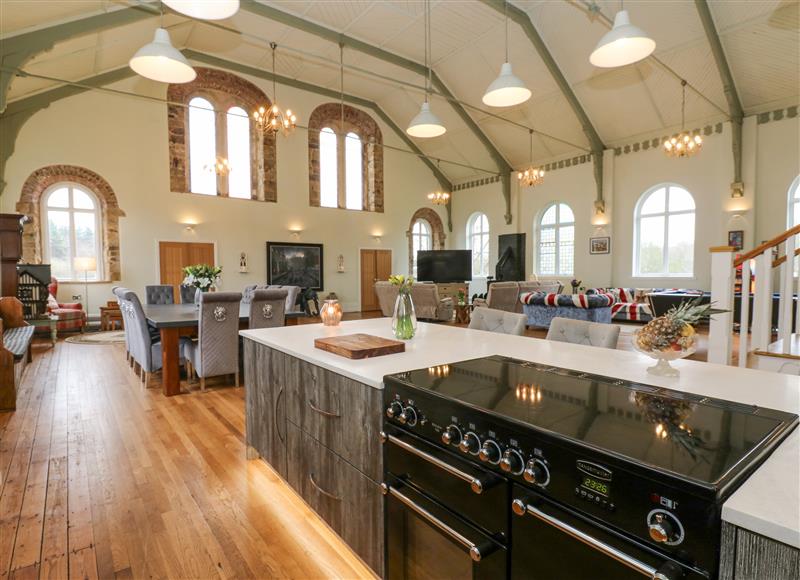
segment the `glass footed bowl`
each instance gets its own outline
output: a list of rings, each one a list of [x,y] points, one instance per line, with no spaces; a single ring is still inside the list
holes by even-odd
[[[654,375],[668,377],[678,377],[680,374],[679,370],[670,365],[669,361],[681,359],[691,355],[697,351],[695,345],[685,349],[679,350],[650,351],[642,349],[638,345],[638,335],[642,331],[638,330],[634,333],[633,342],[633,348],[637,351],[650,357],[658,361],[656,365],[647,368],[647,372]]]

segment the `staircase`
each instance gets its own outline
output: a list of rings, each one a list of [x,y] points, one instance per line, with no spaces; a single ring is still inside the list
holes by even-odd
[[[800,375],[800,301],[797,297],[800,292],[800,281],[795,279],[797,257],[800,253],[798,242],[800,235],[800,224],[736,258],[731,246],[711,247],[711,299],[717,308],[726,309],[727,313],[714,315],[710,324],[708,362],[731,364],[733,357],[733,339],[734,319],[739,322],[738,366]]]

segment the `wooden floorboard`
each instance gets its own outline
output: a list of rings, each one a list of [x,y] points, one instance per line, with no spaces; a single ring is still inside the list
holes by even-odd
[[[59,341],[55,347],[37,340],[33,359],[23,378],[16,412],[0,412],[0,579],[57,578],[371,578],[372,574],[264,462],[245,460],[243,388],[223,387],[165,399],[156,380],[147,392],[130,371],[121,346],[80,345]]]

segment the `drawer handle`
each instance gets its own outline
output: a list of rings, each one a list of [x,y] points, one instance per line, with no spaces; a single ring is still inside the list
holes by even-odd
[[[341,501],[342,498],[335,495],[325,490],[317,484],[314,478],[313,471],[309,475],[309,481],[316,490],[320,493],[336,501]]]
[[[336,418],[340,418],[340,415],[337,413],[323,410],[315,406],[314,402],[310,399],[308,399],[307,404],[312,410],[321,415],[328,417]]]

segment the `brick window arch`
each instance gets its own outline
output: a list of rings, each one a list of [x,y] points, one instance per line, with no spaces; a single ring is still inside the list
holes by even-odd
[[[383,161],[382,133],[376,121],[368,114],[356,108],[338,103],[325,103],[314,109],[309,119],[308,134],[309,162],[309,204],[314,207],[322,206],[355,209],[383,213],[384,207]],[[323,129],[336,135],[336,147],[325,148],[329,151],[336,151],[336,202],[323,204],[321,197],[321,182],[320,133]],[[352,202],[348,203],[347,189],[353,190],[352,176],[349,184],[346,169],[359,166],[347,161],[348,144],[361,147],[361,208],[356,208]]]
[[[23,261],[34,264],[42,263],[44,238],[41,226],[42,222],[42,197],[55,185],[61,183],[72,183],[82,186],[94,194],[99,204],[100,246],[101,271],[106,281],[119,281],[121,275],[119,229],[119,218],[126,215],[119,207],[115,193],[107,181],[96,173],[83,167],[68,165],[52,165],[38,169],[31,174],[24,183],[16,209],[20,213],[28,217],[28,223],[24,226],[22,239]]]
[[[271,105],[271,100],[254,84],[229,72],[196,66],[197,77],[193,82],[181,84],[170,84],[167,91],[170,176],[170,189],[174,192],[190,192],[189,131],[189,102],[199,97],[212,105],[216,120],[215,141],[217,156],[230,159],[228,143],[230,111],[237,108],[247,112],[250,129],[250,199],[271,202],[277,202],[276,140],[274,135],[266,136],[256,129],[251,117],[253,111],[259,107]],[[217,194],[226,197],[241,197],[241,195],[229,195],[229,176],[217,176]],[[237,170],[233,167],[231,174]]]
[[[406,235],[408,240],[408,268],[409,274],[413,275],[414,271],[414,241],[413,236],[414,225],[421,220],[430,226],[432,237],[432,250],[444,250],[446,235],[444,230],[443,223],[438,213],[434,210],[430,208],[420,208],[412,215]]]

